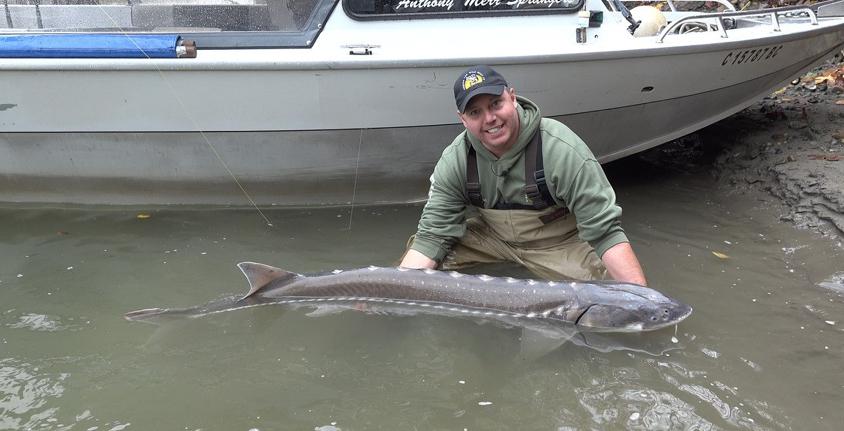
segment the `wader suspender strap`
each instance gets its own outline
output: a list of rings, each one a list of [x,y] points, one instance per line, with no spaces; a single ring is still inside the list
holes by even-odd
[[[469,150],[467,156],[467,184],[466,182],[467,194],[471,205],[481,208],[484,207],[479,180],[479,176],[477,164],[477,158],[475,150],[464,134],[464,140],[469,147]]]
[[[532,203],[533,208],[539,210],[544,209],[555,204],[546,183],[542,155],[542,142],[539,129],[538,128],[525,149],[525,177],[526,181],[525,192]],[[466,190],[471,205],[484,208],[479,178],[476,152],[464,133],[464,140],[468,146],[466,173],[467,177]],[[522,206],[512,205],[514,209]]]
[[[537,129],[525,151],[525,174],[526,184],[524,190],[535,209],[541,210],[553,205],[554,202],[550,195],[545,179],[542,152],[542,142],[539,129]]]

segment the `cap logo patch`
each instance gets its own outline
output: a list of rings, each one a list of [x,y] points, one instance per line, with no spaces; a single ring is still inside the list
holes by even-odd
[[[471,71],[464,75],[463,86],[464,90],[468,90],[472,87],[480,84],[485,81],[484,75],[479,72],[475,71]]]

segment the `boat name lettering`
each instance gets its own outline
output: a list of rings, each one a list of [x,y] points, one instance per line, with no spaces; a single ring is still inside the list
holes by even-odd
[[[423,17],[428,14],[433,17],[443,14],[463,14],[498,13],[507,14],[544,11],[553,12],[574,13],[583,4],[583,0],[343,0],[344,5],[355,17],[367,19],[371,17],[397,15],[413,15],[417,17]],[[372,7],[373,2],[379,6]]]
[[[396,6],[396,10],[404,8],[422,9],[427,8],[446,8],[446,10],[451,10],[454,5],[454,0],[400,0]]]
[[[561,0],[509,0],[506,4],[514,8],[518,8],[524,5],[547,5],[549,8],[557,4],[561,3]]]
[[[776,57],[784,45],[776,45],[778,46],[773,46],[735,51],[729,52],[724,58],[722,62],[722,66],[732,65],[762,61]]]
[[[508,0],[503,3],[513,8],[511,9],[517,9],[524,5],[532,6],[539,5],[547,5],[549,8],[562,2],[562,0]],[[502,4],[502,0],[464,0],[464,7],[487,7],[494,8],[498,7]]]
[[[500,0],[464,0],[464,7],[482,7],[486,6],[491,7],[496,7],[500,6],[501,2]]]

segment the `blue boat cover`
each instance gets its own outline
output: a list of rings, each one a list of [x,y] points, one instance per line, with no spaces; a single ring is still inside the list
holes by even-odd
[[[45,34],[23,35],[0,35],[0,58],[177,58],[176,47],[180,37],[176,35],[142,34],[86,34]]]

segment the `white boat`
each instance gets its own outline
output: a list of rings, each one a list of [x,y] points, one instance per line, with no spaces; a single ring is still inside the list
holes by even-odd
[[[454,78],[469,65],[489,64],[507,77],[518,93],[538,103],[544,115],[560,119],[578,133],[604,162],[642,151],[694,131],[737,112],[841,49],[844,42],[844,1],[829,1],[813,5],[739,12],[723,1],[715,12],[683,11],[681,6],[713,4],[669,1],[664,29],[650,36],[632,37],[627,22],[613,0],[164,0],[4,0],[0,4],[0,37],[42,34],[174,34],[197,43],[195,57],[173,58],[39,58],[0,58],[0,201],[97,204],[339,205],[407,202],[426,198],[427,179],[440,152],[460,130],[452,90]]]

